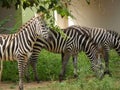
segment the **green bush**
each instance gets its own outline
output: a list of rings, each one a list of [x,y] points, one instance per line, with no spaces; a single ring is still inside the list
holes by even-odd
[[[37,65],[37,69],[39,76],[40,79],[43,80],[58,80],[58,75],[60,74],[61,68],[61,56],[60,54],[56,54],[49,52],[45,50],[42,50],[42,51],[39,56],[39,59]],[[16,61],[5,61],[4,63],[4,67],[2,79],[4,81],[17,81],[18,79],[18,73],[17,68],[18,70],[17,63]],[[84,73],[89,74],[89,72],[91,72],[89,63],[88,58],[84,55],[86,54],[82,53],[79,55],[78,62],[79,62],[78,65],[78,74],[79,72],[79,71],[83,71]],[[73,77],[73,66],[72,59],[70,59],[68,64],[67,67],[66,74],[66,78]],[[34,77],[33,79],[33,73],[31,67],[30,70],[30,77],[33,81]],[[83,65],[84,63],[84,67]]]
[[[17,62],[13,61],[4,61],[3,70],[2,81],[11,81],[15,82],[18,81],[18,71]]]
[[[117,52],[111,51],[110,54],[110,70],[112,74],[112,77],[110,77],[107,75],[102,79],[104,80],[99,80],[95,77],[93,72],[90,67],[91,65],[89,60],[85,54],[83,52],[79,54],[78,63],[78,78],[74,80],[70,80],[73,78],[73,68],[72,59],[70,59],[68,64],[67,66],[66,77],[66,81],[65,81],[62,83],[56,83],[50,86],[52,87],[49,88],[53,88],[51,90],[55,88],[61,88],[63,90],[73,90],[73,89],[77,90],[81,89],[86,90],[119,90],[120,88],[120,84],[119,86],[120,80],[120,69],[119,71],[120,66],[120,62],[119,57],[116,53]],[[43,51],[40,53],[38,62],[37,67],[38,72],[40,80],[44,81],[51,80],[58,80],[58,76],[60,72],[61,68],[61,56],[62,55],[58,54],[51,53],[45,50],[41,50]],[[17,63],[8,61],[4,62],[4,66],[2,80],[5,81],[11,81],[15,82],[18,81],[18,74],[17,67]],[[30,76],[32,82],[34,80],[33,75],[32,69],[30,67]]]

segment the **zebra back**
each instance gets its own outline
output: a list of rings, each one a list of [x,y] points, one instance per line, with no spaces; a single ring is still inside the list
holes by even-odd
[[[96,55],[97,51],[97,47],[93,41],[93,40],[90,39],[88,35],[85,34],[81,31],[73,27],[69,27],[65,29],[63,29],[63,31],[67,36],[69,38],[64,38],[60,33],[53,30],[50,30],[52,37],[51,41],[47,41],[44,39],[38,38],[34,46],[34,48],[35,52],[33,52],[34,55],[33,56],[34,58],[31,59],[34,59],[33,61],[35,60],[34,57],[35,53],[36,53],[40,52],[38,51],[41,50],[41,48],[44,48],[49,51],[57,53],[62,53],[69,52],[72,54],[70,55],[78,54],[81,50],[85,51],[88,56],[91,60],[92,61],[97,62],[97,56],[96,58],[97,54]]]
[[[120,55],[120,35],[118,33],[114,31],[108,30],[109,36],[109,40],[110,38],[109,43],[111,43],[112,48],[114,48],[116,50],[119,55]]]

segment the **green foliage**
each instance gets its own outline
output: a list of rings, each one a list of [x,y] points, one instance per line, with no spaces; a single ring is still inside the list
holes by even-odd
[[[10,33],[12,34],[18,31],[18,30],[22,24],[21,15],[21,14],[20,10],[17,10],[15,16],[14,17],[16,21],[15,25],[11,28]]]
[[[45,18],[48,23],[48,26],[52,28],[54,30],[58,30],[58,28],[60,32],[60,28],[57,27],[59,26],[55,26],[55,19],[53,15],[54,10],[55,11],[63,17],[65,17],[69,16],[73,18],[73,17],[70,12],[67,8],[67,5],[72,1],[70,0],[1,0],[0,3],[2,6],[2,7],[6,7],[9,8],[13,5],[15,5],[16,9],[23,7],[22,8],[24,9],[29,8],[33,9],[31,8],[34,7],[37,9],[37,12],[41,12],[44,13]],[[13,28],[12,33],[18,28],[16,24],[15,27],[12,28],[12,30]],[[90,3],[90,0],[86,0],[87,3]],[[11,31],[11,27],[10,29]]]
[[[9,28],[4,27],[5,24],[10,21],[9,17],[6,17],[6,18],[0,21],[0,33],[4,32],[5,31],[9,31],[11,29]]]
[[[2,7],[6,7],[9,8],[13,5],[15,5],[17,9],[22,7],[24,9],[29,8],[33,9],[31,8],[34,7],[37,9],[37,12],[41,12],[44,13],[44,14],[46,18],[49,22],[50,23],[49,25],[50,27],[54,27],[54,20],[55,22],[53,14],[54,11],[58,11],[56,12],[62,16],[62,17],[67,16],[72,16],[70,12],[68,10],[66,5],[71,1],[69,0],[64,0],[66,1],[62,0],[64,1],[58,0],[1,0],[0,3],[2,6]]]
[[[0,28],[4,26],[3,25],[7,23],[9,20],[10,22],[10,20],[7,16],[4,20],[0,21]]]
[[[8,62],[10,61],[6,62],[8,61],[4,62],[3,69],[3,73],[2,80],[6,81],[10,81],[14,82],[18,81],[18,71],[17,62],[13,61],[14,62]]]
[[[15,4],[17,0],[0,0],[0,5],[3,7],[10,8],[11,6],[11,4]]]
[[[45,88],[52,88],[49,90],[80,90],[78,89],[85,90],[119,90],[120,88],[120,84],[119,86],[120,80],[120,69],[119,71],[120,66],[119,56],[113,51],[111,51],[110,54],[110,68],[112,75],[112,77],[109,77],[107,74],[103,80],[99,80],[95,77],[93,72],[90,67],[90,63],[88,58],[87,57],[84,53],[80,53],[79,55],[78,62],[78,78],[76,79],[72,79],[73,77],[73,66],[71,58],[67,66],[66,77],[66,81],[62,82],[63,83],[59,83],[57,82],[52,84],[51,86]],[[51,53],[45,50],[42,50],[41,54],[39,56],[39,60],[37,66],[39,76],[40,80],[44,81],[51,80],[58,80],[58,76],[60,72],[61,68],[61,56],[62,55],[58,54]],[[15,82],[18,81],[18,77],[17,64],[16,62],[4,62],[3,76],[2,79],[4,81],[11,81]],[[30,72],[30,77],[32,82],[34,80],[33,75],[33,73],[31,69]],[[40,90],[42,89],[37,89]]]
[[[55,20],[53,14],[54,10],[55,11],[63,17],[68,16],[69,16],[73,17],[70,12],[67,8],[67,5],[70,4],[71,0],[0,0],[0,5],[2,5],[2,7],[6,7],[9,8],[13,5],[15,5],[16,9],[23,7],[22,8],[24,9],[29,8],[33,9],[31,8],[34,7],[37,9],[37,12],[41,12],[44,13],[45,17],[48,22],[48,26],[52,28],[54,28],[54,30],[58,29],[55,25],[54,27]],[[86,0],[86,1],[89,5],[90,1],[90,0]],[[17,28],[15,26],[15,29],[13,31]]]
[[[57,80],[58,78],[59,73],[61,69],[61,65],[60,54],[57,54],[51,53],[47,51],[43,50],[39,57],[39,61],[37,65],[38,67],[38,72],[40,79],[41,80],[43,81],[46,80],[44,81],[49,80]],[[33,72],[31,70],[31,75],[32,77],[30,78],[33,78],[32,74],[33,76]],[[47,54],[48,55],[45,54],[46,52]]]
[[[55,82],[57,83],[54,83],[50,86],[48,87],[52,89],[49,90],[116,90],[119,88],[114,87],[114,80],[109,78],[110,77],[106,77],[101,81],[100,81],[96,79],[92,78],[94,79],[87,80],[85,81],[84,79],[84,81],[80,79],[74,80],[68,80],[61,83]]]
[[[113,51],[111,51],[110,54],[110,69],[112,73],[112,75],[114,76],[110,77],[107,75],[101,80],[99,80],[95,77],[93,72],[90,67],[90,63],[87,57],[84,53],[80,53],[78,60],[78,78],[76,79],[72,79],[73,77],[73,66],[71,58],[67,66],[66,77],[66,81],[61,82],[63,83],[55,82],[53,83],[49,86],[39,88],[36,90],[41,90],[45,89],[52,90],[119,90],[120,88],[120,84],[119,86],[120,80],[120,72],[119,67],[120,69],[120,64],[117,63],[120,63],[118,55]],[[37,66],[39,76],[40,80],[44,81],[51,80],[58,80],[58,76],[61,69],[61,56],[62,55],[58,54],[51,53],[43,49],[39,56],[39,60]],[[16,62],[4,62],[3,76],[2,79],[4,81],[12,81],[14,82],[18,81],[18,77],[17,64]],[[34,80],[33,75],[33,73],[31,69],[30,71],[30,77],[32,80],[32,81]],[[15,87],[10,87],[13,88]]]
[[[15,33],[17,30],[21,25],[21,21],[20,14],[21,16],[20,12],[17,11],[16,16],[15,14],[16,21],[15,25],[14,25],[11,27],[6,27],[5,25],[9,22],[11,21],[10,16],[5,17],[4,19],[0,21],[0,33],[6,32],[11,33]]]
[[[86,0],[87,3],[90,4],[90,0]]]
[[[15,89],[16,87],[16,85],[12,85],[11,84],[10,89]]]
[[[10,8],[12,4],[13,6],[15,3],[16,8],[18,8],[22,6],[24,10],[25,9],[28,7],[32,8],[30,7],[36,7],[38,12],[42,12],[46,14],[49,14],[50,11],[55,11],[55,10],[62,16],[70,16],[71,15],[68,10],[66,6],[65,6],[63,2],[64,2],[64,0],[63,1],[59,0],[1,0],[0,3],[2,6],[3,7],[5,7]],[[65,0],[65,5],[66,4],[70,2],[70,0]]]

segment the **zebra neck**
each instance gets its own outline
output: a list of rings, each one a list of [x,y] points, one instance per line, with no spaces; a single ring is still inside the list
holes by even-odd
[[[32,49],[35,42],[37,38],[37,35],[34,29],[28,29],[30,30],[25,29],[20,32],[19,33],[17,37],[17,38],[19,42],[19,48],[23,48],[23,52],[28,53],[26,52],[31,52]]]

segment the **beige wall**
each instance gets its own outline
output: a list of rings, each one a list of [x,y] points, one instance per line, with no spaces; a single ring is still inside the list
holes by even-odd
[[[69,4],[69,8],[72,13],[75,17],[77,19],[73,19],[74,24],[86,26],[95,27],[100,27],[108,29],[112,29],[120,33],[120,0],[91,0],[91,4],[89,6],[86,2],[86,0],[71,0],[72,2],[70,6]]]
[[[68,18],[66,17],[62,17],[58,14],[55,14],[56,24],[57,25],[62,29],[66,28],[67,26],[68,28]]]

